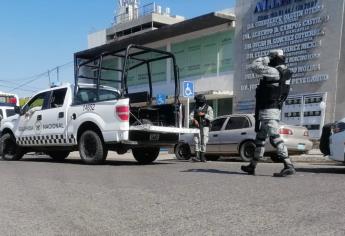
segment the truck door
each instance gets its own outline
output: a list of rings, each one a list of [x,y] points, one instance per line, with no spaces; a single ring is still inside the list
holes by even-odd
[[[22,113],[19,118],[18,125],[15,130],[15,136],[17,137],[17,141],[20,145],[29,146],[40,144],[38,135],[41,133],[41,128],[40,123],[41,125],[43,115],[42,114],[44,110],[48,108],[48,106],[50,91],[46,91],[38,94],[33,97],[22,109]]]
[[[67,87],[63,88],[56,89],[51,91],[50,95],[47,109],[43,110],[41,114],[41,120],[36,122],[35,126],[36,128],[36,134],[40,135],[40,136],[44,137],[43,144],[50,146],[63,146],[74,143],[69,141],[68,137],[66,137],[66,130],[67,118],[66,114],[67,108],[67,98],[66,100],[67,92]]]

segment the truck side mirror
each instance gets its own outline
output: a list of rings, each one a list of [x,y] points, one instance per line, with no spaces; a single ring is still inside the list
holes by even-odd
[[[17,114],[21,114],[21,110],[19,106],[15,106],[14,108],[14,112]]]

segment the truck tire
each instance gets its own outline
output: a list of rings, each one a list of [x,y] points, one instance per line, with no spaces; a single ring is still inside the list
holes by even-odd
[[[1,152],[2,159],[10,161],[20,160],[23,156],[25,154],[22,148],[19,147],[16,143],[16,141],[14,137],[9,133],[7,133],[2,136],[0,141],[1,143],[1,149],[0,154]]]
[[[83,162],[87,164],[100,164],[104,162],[106,158],[108,151],[102,139],[101,138],[95,131],[91,130],[85,130],[81,135],[78,142],[78,145],[80,156]]]
[[[47,153],[53,160],[58,161],[62,161],[66,159],[70,153],[70,151],[56,151],[54,152],[49,152]]]
[[[175,148],[175,155],[177,160],[186,160],[190,159],[191,155],[191,153],[190,146],[188,144],[184,143],[178,143]]]
[[[141,164],[146,165],[144,164],[149,164],[156,160],[159,154],[160,150],[160,148],[158,147],[145,147],[141,148],[134,148],[132,149],[132,153],[135,159]]]
[[[254,155],[255,147],[256,147],[254,142],[250,140],[248,140],[241,144],[239,151],[239,154],[242,160],[248,162],[254,157]]]

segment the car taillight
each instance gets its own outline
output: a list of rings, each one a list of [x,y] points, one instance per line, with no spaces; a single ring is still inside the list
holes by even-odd
[[[337,124],[336,122],[334,129],[333,128],[333,133],[337,133],[345,131],[345,123],[343,122],[338,122]]]
[[[119,120],[125,121],[129,121],[129,107],[127,106],[118,106],[114,109],[116,110],[116,115],[121,119]]]
[[[292,135],[293,133],[294,132],[290,129],[286,128],[280,128],[279,130],[279,134],[288,135]]]

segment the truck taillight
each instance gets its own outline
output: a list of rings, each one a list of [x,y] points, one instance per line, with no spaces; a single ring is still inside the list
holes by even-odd
[[[292,135],[293,133],[291,129],[285,128],[280,128],[279,130],[279,134],[288,135]]]
[[[118,106],[115,108],[116,114],[120,119],[120,120],[125,121],[129,121],[129,106]]]

